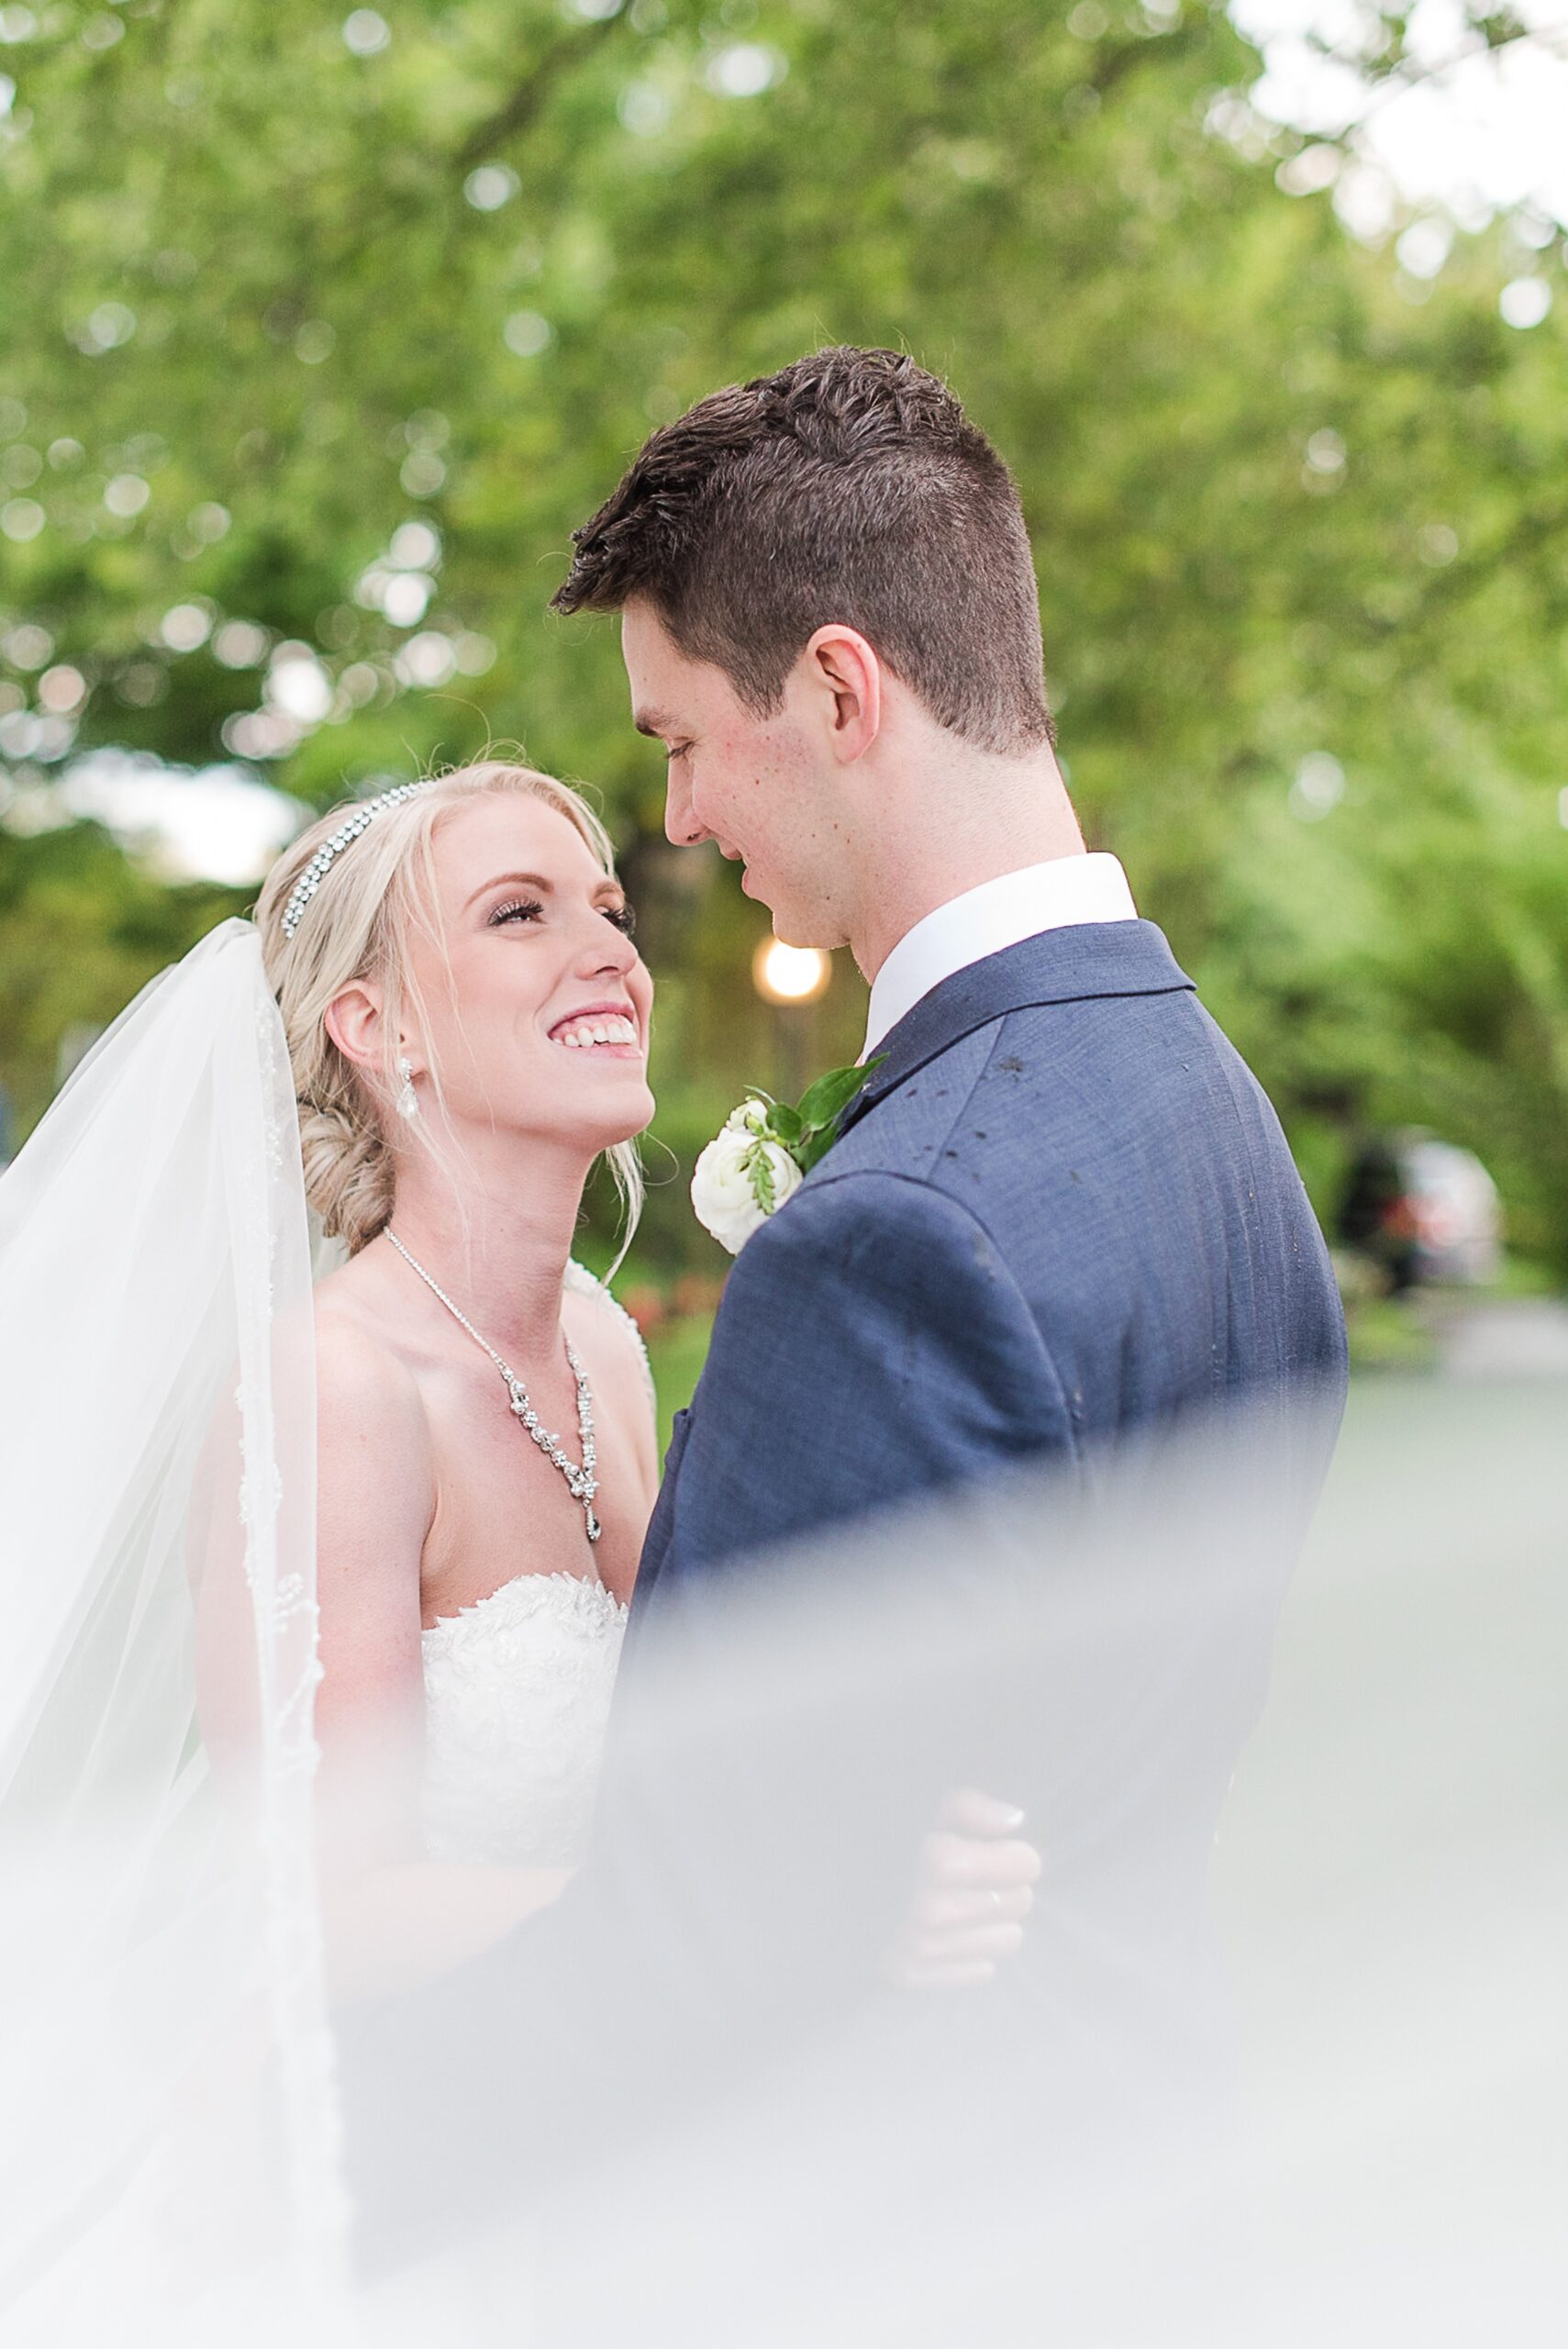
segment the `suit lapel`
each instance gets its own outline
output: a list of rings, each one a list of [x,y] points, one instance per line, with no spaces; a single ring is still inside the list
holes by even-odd
[[[840,1134],[924,1065],[975,1030],[1020,1008],[1041,1005],[1194,990],[1194,983],[1179,967],[1162,931],[1151,922],[1140,920],[1075,925],[1049,930],[967,966],[934,988],[910,1009],[877,1050],[884,1060],[840,1119]]]

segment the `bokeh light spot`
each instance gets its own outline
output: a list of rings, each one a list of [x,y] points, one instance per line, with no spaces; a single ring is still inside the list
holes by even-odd
[[[517,194],[520,183],[516,173],[507,167],[500,165],[484,165],[471,173],[464,184],[464,195],[470,205],[480,212],[490,213],[498,210]]]
[[[163,615],[160,632],[162,642],[174,651],[183,653],[195,651],[206,642],[211,630],[211,615],[201,606],[192,601],[174,606]]]
[[[393,534],[388,550],[388,561],[397,570],[430,572],[439,567],[441,556],[441,541],[439,532],[424,520],[413,520],[401,525]]]
[[[437,630],[425,630],[409,639],[395,658],[394,670],[401,684],[429,688],[447,684],[456,673],[455,651],[449,637]]]
[[[1329,752],[1316,751],[1301,759],[1288,794],[1291,810],[1299,819],[1308,821],[1321,820],[1338,806],[1344,796],[1346,779],[1340,762]]]
[[[766,1000],[780,1004],[798,1004],[814,1000],[825,991],[830,976],[830,959],[824,951],[815,948],[796,948],[775,939],[768,939],[758,948],[752,964],[754,985]]]
[[[26,542],[37,538],[44,529],[47,518],[43,507],[35,500],[25,496],[10,499],[0,510],[0,532],[15,542]]]
[[[397,573],[387,576],[381,590],[380,606],[389,622],[399,629],[414,628],[423,618],[434,591],[434,582],[428,575],[417,571]]]
[[[1544,277],[1526,276],[1513,280],[1503,287],[1498,299],[1499,312],[1505,323],[1517,329],[1528,329],[1542,324],[1552,306],[1552,291]]]
[[[48,630],[36,623],[22,622],[12,628],[0,641],[0,649],[8,663],[17,669],[28,672],[42,669],[50,661],[54,649],[54,640]]]
[[[131,339],[137,328],[137,315],[128,305],[117,301],[106,301],[96,306],[90,313],[79,340],[83,348],[91,353],[103,352],[120,347]]]
[[[151,495],[149,484],[139,474],[128,471],[112,476],[106,484],[102,501],[110,513],[122,519],[132,518],[146,508]]]
[[[86,682],[81,672],[71,664],[60,664],[47,670],[39,681],[38,697],[40,707],[55,715],[68,715],[77,709],[86,696]]]
[[[708,65],[705,78],[709,88],[721,96],[742,99],[761,95],[784,78],[788,64],[781,51],[759,42],[736,42],[718,50]]]
[[[266,657],[272,640],[268,630],[255,623],[241,619],[231,619],[218,629],[213,643],[214,655],[223,666],[235,670],[258,667]]]
[[[519,357],[528,358],[539,356],[547,349],[553,339],[553,331],[548,320],[535,310],[521,310],[508,317],[502,329],[503,339],[507,348]]]
[[[359,57],[367,58],[382,53],[391,45],[391,30],[384,18],[377,11],[368,8],[359,8],[351,12],[343,24],[342,38],[350,52]]]

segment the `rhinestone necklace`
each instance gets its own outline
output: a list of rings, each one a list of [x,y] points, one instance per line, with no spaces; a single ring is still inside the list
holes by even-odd
[[[562,1336],[568,1361],[576,1383],[582,1467],[569,1460],[557,1436],[543,1428],[523,1383],[388,1227],[385,1235],[393,1246],[493,1362],[508,1389],[511,1409],[533,1441],[563,1476],[573,1495],[584,1508],[587,1538],[592,1544],[600,1540],[601,1527],[593,1505],[597,1490],[594,1408],[587,1376],[563,1329]]]

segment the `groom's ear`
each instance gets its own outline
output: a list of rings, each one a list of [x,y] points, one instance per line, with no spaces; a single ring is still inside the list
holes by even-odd
[[[378,1064],[382,1056],[380,992],[365,983],[357,981],[343,988],[328,1006],[323,1018],[327,1031],[346,1059],[361,1069]]]
[[[854,629],[840,624],[828,624],[815,631],[800,658],[808,707],[814,704],[832,755],[845,763],[863,756],[877,738],[882,719],[882,664],[869,642]]]

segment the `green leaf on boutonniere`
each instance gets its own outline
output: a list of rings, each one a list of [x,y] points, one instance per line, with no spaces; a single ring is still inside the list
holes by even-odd
[[[776,1197],[773,1169],[766,1149],[760,1144],[751,1152],[746,1163],[746,1173],[758,1205],[765,1215],[771,1215],[774,1211]]]
[[[805,1129],[817,1132],[833,1125],[867,1081],[875,1067],[881,1064],[879,1061],[831,1070],[814,1081],[801,1099],[798,1113]]]
[[[775,1104],[769,1111],[768,1132],[785,1147],[806,1174],[828,1153],[836,1139],[839,1120],[885,1056],[875,1060],[830,1071],[817,1079],[806,1091],[796,1109]]]

